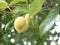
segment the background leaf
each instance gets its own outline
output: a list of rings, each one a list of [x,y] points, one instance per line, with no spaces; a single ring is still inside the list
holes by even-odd
[[[27,2],[27,0],[12,0],[10,4],[11,5],[21,2]]]
[[[5,42],[9,42],[8,34],[4,34],[3,38]]]
[[[21,6],[23,7],[17,6],[19,7],[14,8],[12,12],[18,13],[19,12],[24,12],[24,13],[28,12],[29,8],[27,7],[25,7]]]
[[[4,10],[8,5],[8,3],[4,0],[0,0],[0,10]]]
[[[40,24],[39,28],[40,32],[40,36],[44,35],[51,27],[52,29],[53,24],[54,26],[55,19],[60,10],[60,6],[56,6],[58,7],[54,7],[49,13],[45,20]]]
[[[37,0],[39,1],[35,0],[30,4],[29,10],[29,14],[34,16],[35,15],[41,10],[42,6],[45,1],[46,0]]]

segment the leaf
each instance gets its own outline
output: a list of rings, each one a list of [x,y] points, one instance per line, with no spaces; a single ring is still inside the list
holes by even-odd
[[[41,10],[42,6],[45,1],[46,0],[37,0],[39,1],[35,0],[30,4],[29,10],[29,14],[34,16],[35,15]]]
[[[3,38],[5,42],[9,42],[8,34],[4,34]]]
[[[0,45],[4,45],[4,43],[0,43]]]
[[[45,20],[40,24],[39,28],[40,32],[40,36],[43,36],[48,30],[49,32],[50,27],[51,29],[54,24],[56,17],[58,14],[60,10],[60,6],[56,6],[58,7],[54,7],[49,13]]]
[[[15,13],[19,12],[23,12],[27,13],[29,9],[28,7],[23,7],[17,6],[19,7],[14,8],[12,12],[16,12]]]
[[[21,2],[26,2],[28,0],[12,0],[10,4],[11,5]]]
[[[7,23],[5,27],[5,32],[9,26],[10,25],[11,25],[14,20],[13,18],[12,20]]]
[[[0,10],[4,10],[8,5],[8,3],[4,0],[0,0]]]

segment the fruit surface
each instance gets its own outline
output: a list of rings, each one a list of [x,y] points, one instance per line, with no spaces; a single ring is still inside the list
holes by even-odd
[[[29,26],[29,23],[28,22],[24,17],[20,16],[21,17],[17,17],[14,22],[14,26],[17,32],[23,32],[27,30]]]

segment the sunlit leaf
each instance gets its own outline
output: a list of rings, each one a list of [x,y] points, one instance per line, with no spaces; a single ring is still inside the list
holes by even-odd
[[[34,16],[35,15],[41,10],[43,3],[44,5],[45,0],[34,0],[30,5],[29,10],[29,14]]]
[[[21,2],[26,2],[28,0],[12,0],[10,4],[11,5]]]
[[[8,3],[4,0],[0,0],[0,10],[4,10],[8,5]]]
[[[54,7],[49,13],[45,20],[40,24],[39,28],[40,32],[40,36],[44,35],[51,27],[52,29],[52,27],[54,24],[56,17],[58,14],[60,10],[60,6],[56,6],[58,7]]]

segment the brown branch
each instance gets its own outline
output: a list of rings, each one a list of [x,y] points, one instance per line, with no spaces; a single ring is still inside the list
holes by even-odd
[[[2,12],[12,14],[25,14],[23,12],[19,12],[15,13],[15,12],[4,11],[0,10],[0,12]]]

